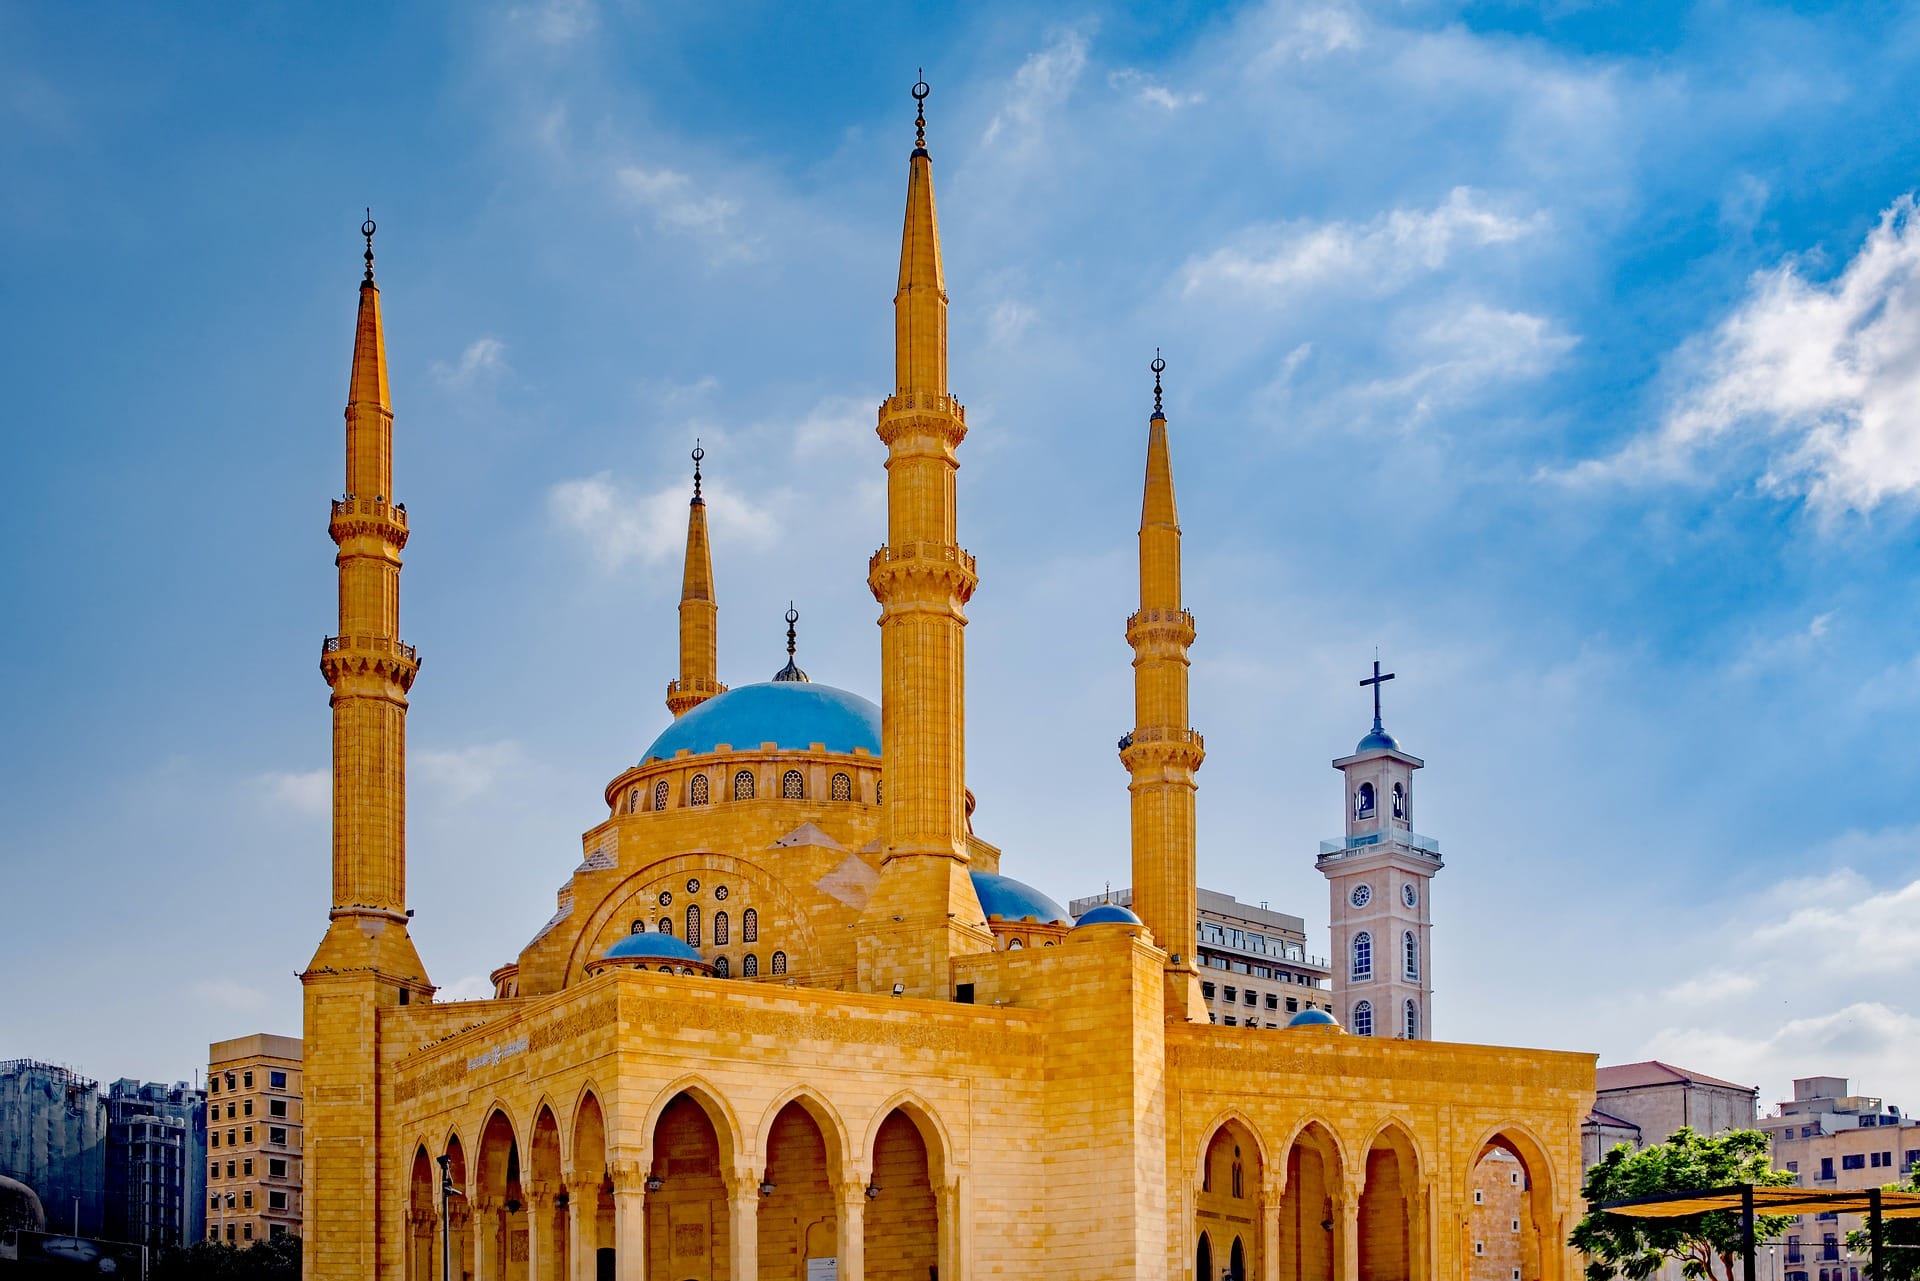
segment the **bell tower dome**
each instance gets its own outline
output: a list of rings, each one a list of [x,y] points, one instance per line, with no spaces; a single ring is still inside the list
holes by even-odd
[[[1429,892],[1431,879],[1443,866],[1437,841],[1413,831],[1413,773],[1425,765],[1383,729],[1380,688],[1396,674],[1382,672],[1376,659],[1372,676],[1359,683],[1374,690],[1373,725],[1351,754],[1331,762],[1344,777],[1345,835],[1321,844],[1317,866],[1329,880],[1332,956],[1340,1017],[1350,1033],[1407,1039],[1431,1039],[1431,922]]]

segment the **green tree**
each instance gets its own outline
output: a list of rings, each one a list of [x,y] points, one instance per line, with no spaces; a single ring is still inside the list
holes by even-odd
[[[1589,1170],[1581,1193],[1590,1206],[1615,1201],[1747,1184],[1762,1187],[1793,1185],[1797,1176],[1771,1167],[1767,1136],[1756,1130],[1736,1130],[1709,1137],[1684,1126],[1664,1142],[1636,1151],[1629,1143],[1617,1145]],[[1643,1281],[1670,1260],[1679,1262],[1683,1275],[1693,1281],[1736,1281],[1742,1245],[1739,1211],[1719,1211],[1674,1218],[1639,1218],[1590,1210],[1569,1236],[1569,1244],[1585,1253],[1587,1281]],[[1756,1239],[1777,1235],[1792,1222],[1791,1216],[1756,1216]]]
[[[149,1268],[149,1281],[301,1281],[301,1242],[299,1237],[288,1234],[242,1247],[217,1241],[200,1241],[161,1252]]]
[[[1883,1220],[1883,1245],[1893,1247],[1884,1251],[1885,1258],[1876,1281],[1920,1281],[1920,1219],[1905,1218]],[[1851,1250],[1862,1255],[1868,1255],[1871,1249],[1870,1234],[1864,1225],[1848,1233],[1846,1240]],[[1920,1162],[1909,1169],[1907,1181],[1885,1184],[1884,1191],[1920,1192]]]

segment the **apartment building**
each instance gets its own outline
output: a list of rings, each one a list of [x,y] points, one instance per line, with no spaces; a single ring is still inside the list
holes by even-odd
[[[213,1043],[209,1049],[207,1238],[241,1245],[286,1234],[301,1234],[302,1146],[301,1039],[262,1033]]]
[[[1920,1159],[1920,1126],[1879,1097],[1852,1094],[1848,1078],[1821,1076],[1794,1080],[1794,1099],[1780,1103],[1779,1115],[1761,1120],[1758,1127],[1770,1136],[1773,1164],[1797,1175],[1801,1187],[1830,1191],[1868,1190],[1901,1180]],[[1860,1281],[1866,1261],[1847,1250],[1846,1233],[1860,1226],[1860,1215],[1827,1213],[1799,1216],[1779,1244],[1782,1261],[1778,1281]]]
[[[124,1078],[111,1083],[107,1093],[108,1140],[105,1167],[105,1233],[111,1239],[159,1249],[179,1245],[203,1235],[201,1204],[207,1137],[205,1093],[183,1081],[169,1085]]]

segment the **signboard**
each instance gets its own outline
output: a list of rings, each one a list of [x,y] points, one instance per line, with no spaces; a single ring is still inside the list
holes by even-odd
[[[129,1243],[102,1241],[70,1235],[45,1233],[22,1230],[15,1233],[13,1262],[0,1268],[0,1277],[28,1279],[90,1278],[111,1277],[121,1281],[143,1281],[147,1256],[144,1246]]]
[[[817,1257],[806,1259],[805,1281],[838,1281],[838,1270],[837,1257]]]

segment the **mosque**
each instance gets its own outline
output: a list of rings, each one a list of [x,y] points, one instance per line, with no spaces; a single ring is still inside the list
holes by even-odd
[[[613,773],[553,910],[529,914],[530,940],[494,974],[494,999],[441,1003],[410,937],[405,854],[405,718],[420,656],[399,639],[399,574],[410,518],[393,496],[391,401],[369,220],[346,417],[346,482],[329,522],[339,569],[339,626],[320,656],[334,711],[332,901],[326,935],[304,974],[306,1277],[313,1281],[755,1281],[963,1281],[992,1277],[1230,1281],[1489,1281],[1473,1223],[1487,1162],[1512,1171],[1512,1281],[1572,1281],[1582,1119],[1594,1099],[1593,1056],[1436,1042],[1423,1015],[1428,883],[1438,851],[1410,827],[1414,758],[1379,726],[1339,761],[1348,796],[1346,837],[1322,847],[1336,902],[1335,945],[1356,981],[1383,972],[1365,1012],[1343,987],[1342,1021],[1315,1009],[1274,1030],[1210,1024],[1196,967],[1195,782],[1205,743],[1188,722],[1188,653],[1195,622],[1181,602],[1181,545],[1159,368],[1146,432],[1138,610],[1124,624],[1135,658],[1135,727],[1119,742],[1131,806],[1131,907],[1099,906],[1077,919],[1002,869],[1002,851],[974,831],[966,775],[963,636],[977,565],[961,545],[956,475],[967,415],[948,387],[946,292],[923,107],[910,157],[895,314],[896,378],[876,417],[888,453],[886,539],[866,565],[881,634],[880,703],[810,681],[792,660],[769,681],[728,687],[716,669],[716,594],[696,455],[669,722],[636,762]]]

